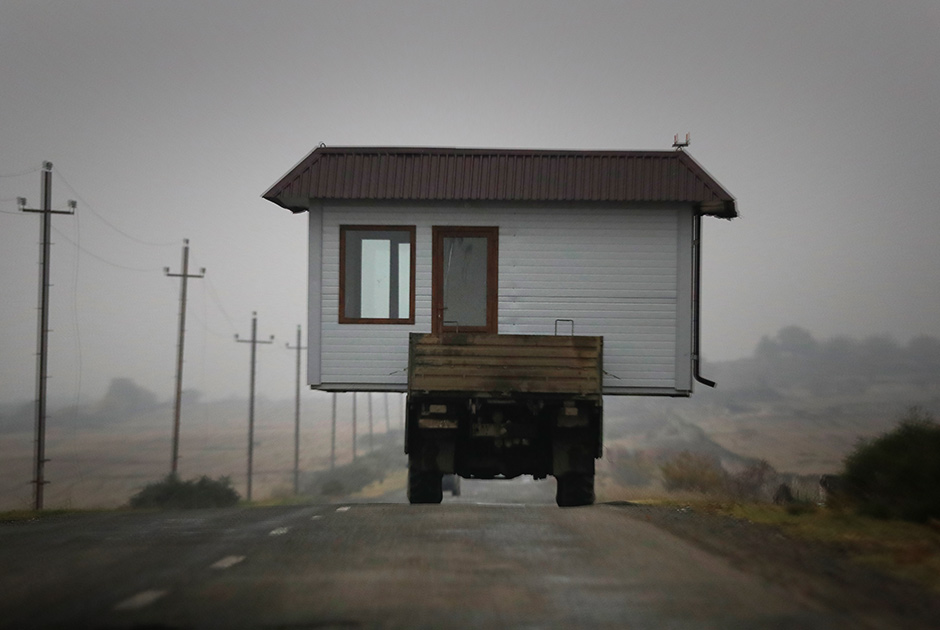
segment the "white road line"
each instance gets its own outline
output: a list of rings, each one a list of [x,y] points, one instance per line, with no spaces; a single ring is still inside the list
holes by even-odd
[[[115,611],[123,611],[136,610],[148,606],[167,594],[167,590],[145,590],[117,604],[114,608]]]
[[[209,567],[215,569],[226,569],[231,567],[241,562],[245,559],[245,556],[232,556],[228,556],[221,559]]]
[[[318,520],[322,518],[322,515],[315,515],[311,517],[311,520]]]
[[[350,508],[350,506],[344,506],[336,509],[336,512],[345,512],[349,510]]]
[[[271,536],[277,536],[286,534],[289,530],[289,528],[285,527],[280,527],[273,530],[268,534]]]

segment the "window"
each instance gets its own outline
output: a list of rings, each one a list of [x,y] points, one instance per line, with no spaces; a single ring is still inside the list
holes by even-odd
[[[414,314],[415,226],[340,226],[340,323],[377,323],[414,324]]]

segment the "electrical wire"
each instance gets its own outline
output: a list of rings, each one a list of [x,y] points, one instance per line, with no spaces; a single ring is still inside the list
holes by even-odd
[[[139,244],[155,247],[167,247],[177,245],[177,242],[155,242],[144,240],[132,235],[116,226],[95,210],[95,208],[80,196],[76,189],[71,185],[58,168],[53,167],[53,171],[72,192],[76,199],[80,201],[83,209],[88,209],[92,214],[109,227],[126,238]]]
[[[228,322],[233,333],[237,331],[237,327],[231,317],[223,307],[217,293],[213,283],[208,276],[205,279],[210,293],[210,297]]]
[[[0,179],[19,177],[31,174],[39,171],[43,168],[41,165],[33,167],[29,170],[13,173],[0,173]]]
[[[53,226],[52,230],[61,237],[85,254],[99,261],[115,268],[124,270],[145,273],[154,273],[154,268],[139,268],[131,267],[115,263],[92,252],[71,239],[58,229]]]

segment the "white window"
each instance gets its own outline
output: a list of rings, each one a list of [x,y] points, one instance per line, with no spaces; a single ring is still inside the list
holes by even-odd
[[[340,226],[340,323],[391,323],[414,324],[414,256],[415,226]]]

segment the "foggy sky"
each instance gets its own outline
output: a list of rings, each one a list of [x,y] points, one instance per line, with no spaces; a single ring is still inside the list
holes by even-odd
[[[232,337],[250,335],[251,312],[258,311],[260,335],[276,335],[275,344],[258,349],[258,395],[277,398],[293,395],[294,355],[283,346],[306,319],[306,220],[260,199],[259,195],[318,144],[587,149],[669,149],[674,134],[691,133],[690,153],[737,198],[740,219],[704,221],[703,353],[708,361],[748,356],[762,336],[794,323],[817,336],[890,334],[903,343],[916,334],[940,335],[940,63],[940,4],[935,0],[574,2],[346,2],[216,1],[156,2],[0,0],[0,401],[29,400],[34,396],[39,216],[17,212],[16,196],[40,206],[40,163],[54,162],[53,207],[78,199],[78,213],[53,219],[50,397],[81,401],[100,396],[112,376],[127,376],[166,399],[173,395],[179,280],[163,277],[164,266],[179,273],[182,239],[191,239],[191,272],[206,266],[206,279],[190,281],[185,385],[214,397],[247,394],[249,350]]]

